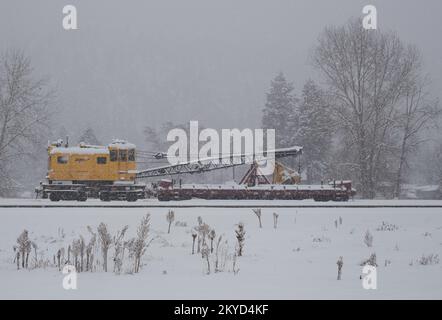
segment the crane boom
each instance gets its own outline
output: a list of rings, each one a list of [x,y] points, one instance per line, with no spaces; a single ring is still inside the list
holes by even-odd
[[[194,160],[176,164],[141,170],[136,170],[134,173],[136,174],[136,178],[146,178],[162,176],[166,176],[180,174],[189,174],[206,172],[221,169],[257,162],[263,162],[269,160],[274,160],[291,156],[297,156],[302,154],[302,147],[295,146],[293,147],[276,149],[271,151],[245,154],[247,153],[235,154],[226,156],[221,155],[217,157],[212,157]]]

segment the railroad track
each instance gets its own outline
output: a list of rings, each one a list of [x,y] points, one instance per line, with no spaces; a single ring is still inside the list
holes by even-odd
[[[442,204],[371,204],[334,204],[330,203],[324,204],[286,204],[282,203],[276,204],[261,204],[257,203],[249,204],[184,204],[169,203],[134,204],[130,205],[118,204],[89,204],[52,204],[48,203],[46,204],[0,204],[0,208],[71,208],[125,208],[129,209],[134,208],[341,208],[345,209],[366,208],[442,208]]]

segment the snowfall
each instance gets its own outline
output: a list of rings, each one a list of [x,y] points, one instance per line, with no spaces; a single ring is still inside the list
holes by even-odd
[[[178,203],[137,202],[138,205],[154,205],[150,208],[135,206],[126,208],[118,207],[14,207],[14,204],[51,204],[45,200],[1,200],[0,217],[0,299],[442,299],[442,264],[438,263],[442,252],[442,207],[442,201],[395,201],[391,202],[349,201],[348,205],[376,205],[370,208],[340,207],[308,207],[319,203],[311,201],[296,202],[301,206],[296,208],[281,207],[288,203],[283,201],[246,202],[257,208],[262,207],[262,228],[259,227],[258,219],[250,207],[234,208],[235,202],[225,202],[231,207],[191,207],[192,204],[203,205],[208,201],[184,201],[179,203],[190,207],[174,207],[175,219],[168,234],[167,208]],[[77,290],[64,290],[63,285],[64,274],[53,264],[53,257],[60,248],[66,248],[82,234],[86,242],[91,238],[87,225],[95,230],[101,222],[106,223],[112,235],[128,224],[127,239],[135,236],[140,220],[150,212],[151,226],[149,237],[152,241],[143,256],[140,273],[130,273],[130,262],[126,261],[121,275],[113,273],[113,246],[109,250],[109,269],[106,273],[99,266],[92,272],[77,273]],[[207,264],[199,253],[192,254],[192,229],[198,225],[199,216],[224,240],[228,241],[223,270],[214,273],[215,252],[210,255],[211,273],[207,272]],[[24,229],[28,230],[30,238],[38,247],[37,260],[48,262],[44,266],[34,267],[34,254],[30,253],[29,268],[17,270],[13,248],[19,235]],[[377,256],[377,289],[365,290],[361,278],[363,262],[373,253]],[[244,223],[246,233],[243,256],[237,258],[235,269],[232,262],[236,242],[235,231],[239,222]],[[337,260],[343,256],[342,280],[337,280]],[[414,203],[424,206],[428,204],[434,207],[378,207],[383,204],[408,206]],[[368,247],[363,239],[368,229],[373,237],[372,247]],[[280,215],[275,229],[273,212]],[[89,200],[85,205],[101,204]]]

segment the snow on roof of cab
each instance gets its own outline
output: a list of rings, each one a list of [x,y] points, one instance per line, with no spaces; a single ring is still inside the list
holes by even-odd
[[[76,146],[78,147],[56,147],[52,149],[50,153],[53,154],[59,153],[66,154],[109,154],[109,150],[107,148],[103,147],[82,147]]]
[[[109,145],[109,147],[115,147],[119,149],[135,149],[136,147],[135,145],[124,140],[116,139],[114,139]]]

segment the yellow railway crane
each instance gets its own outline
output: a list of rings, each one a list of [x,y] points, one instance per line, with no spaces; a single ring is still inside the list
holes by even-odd
[[[136,146],[123,140],[115,140],[107,146],[97,146],[81,143],[77,146],[71,147],[59,140],[48,145],[48,165],[47,182],[41,184],[37,191],[44,199],[49,197],[51,201],[68,200],[86,201],[88,197],[99,198],[104,201],[117,200],[135,201],[140,198],[145,198],[146,184],[136,184],[136,165],[135,158]]]
[[[298,156],[302,154],[302,147],[294,147],[271,150],[266,152],[259,152],[248,154],[221,155],[153,168],[137,170],[136,163],[136,146],[123,140],[115,140],[107,146],[95,146],[82,143],[74,147],[69,147],[60,140],[48,146],[48,166],[47,181],[39,186],[36,190],[37,194],[52,201],[69,200],[86,201],[89,197],[98,198],[103,201],[120,200],[134,201],[146,198],[148,191],[145,184],[139,184],[136,180],[165,176],[200,173],[248,164],[252,165],[242,180],[238,188],[222,186],[186,186],[175,188],[171,185],[166,187],[160,186],[156,191],[159,200],[176,200],[189,199],[193,197],[207,199],[305,199],[345,201],[356,192],[351,186],[351,180],[330,186],[300,185],[300,174],[275,160],[291,156]],[[272,183],[258,170],[258,165],[269,162],[274,163]],[[168,157],[161,153],[152,156],[156,158]]]

